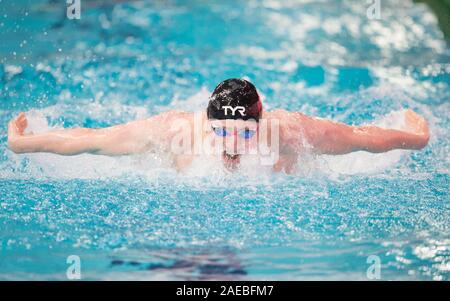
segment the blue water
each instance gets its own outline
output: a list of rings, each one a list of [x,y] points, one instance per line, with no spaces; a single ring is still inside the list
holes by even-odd
[[[448,280],[450,267],[449,196],[450,169],[450,88],[450,53],[435,17],[426,5],[382,0],[381,21],[366,18],[366,1],[224,1],[129,1],[82,1],[82,20],[66,20],[64,1],[1,1],[0,8],[0,279],[66,279],[67,256],[80,256],[82,279],[338,279],[367,280],[368,256],[375,255],[381,260],[381,280],[419,279]],[[393,112],[409,106],[430,121],[431,137],[429,146],[421,151],[394,151],[383,154],[356,153],[337,157],[304,157],[295,175],[275,174],[245,166],[233,176],[200,159],[188,173],[178,174],[155,155],[116,158],[88,155],[65,157],[49,154],[15,155],[6,148],[6,124],[19,111],[27,111],[31,129],[37,131],[73,126],[102,127],[148,116],[174,108],[192,111],[204,109],[209,94],[218,82],[230,77],[246,77],[254,83],[264,97],[264,109],[284,108],[352,124],[375,122],[380,125],[399,126],[399,115]]]

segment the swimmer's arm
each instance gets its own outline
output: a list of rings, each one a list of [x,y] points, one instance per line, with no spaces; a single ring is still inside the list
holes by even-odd
[[[384,152],[396,149],[421,149],[425,147],[429,140],[429,131],[427,123],[424,118],[410,110],[405,111],[406,130],[387,129],[374,126],[351,126],[326,120],[306,117],[305,124],[305,132],[307,140],[312,146],[314,151],[318,153],[335,155],[348,153],[356,151],[366,151],[374,153]]]
[[[81,128],[58,130],[50,132],[37,134],[24,134],[27,124],[26,115],[22,112],[19,116],[11,121],[8,126],[8,145],[11,150],[16,153],[24,153],[43,152],[54,153],[64,155],[75,155],[85,153],[108,155],[124,155],[138,153],[145,151],[147,141],[144,129],[148,120],[141,120],[101,129]]]

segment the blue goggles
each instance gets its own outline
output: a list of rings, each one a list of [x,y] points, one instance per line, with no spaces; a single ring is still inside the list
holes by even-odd
[[[222,127],[215,127],[213,126],[212,128],[216,135],[220,137],[224,137],[233,135],[235,131],[231,130],[226,129],[228,128]],[[237,131],[237,135],[242,138],[246,139],[250,139],[251,138],[255,135],[256,131],[257,130],[246,129],[241,130]]]

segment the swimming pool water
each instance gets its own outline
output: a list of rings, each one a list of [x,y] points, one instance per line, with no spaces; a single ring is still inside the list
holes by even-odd
[[[450,156],[449,113],[450,53],[435,17],[426,5],[407,1],[382,1],[381,20],[368,20],[365,1],[188,1],[82,1],[82,20],[70,20],[65,17],[64,1],[4,1],[0,2],[0,237],[0,279],[66,279],[67,256],[80,256],[82,279],[300,279],[367,279],[368,257],[375,254],[381,261],[381,280],[418,279],[447,280],[450,267],[449,204]],[[210,93],[217,83],[229,77],[248,77],[264,95],[264,109],[284,108],[352,124],[375,122],[380,125],[399,127],[402,119],[394,111],[407,107],[416,110],[430,122],[431,138],[429,146],[421,151],[394,151],[383,154],[356,153],[337,157],[302,157],[296,175],[274,174],[267,170],[255,170],[250,162],[235,174],[225,173],[220,165],[200,160],[186,173],[179,174],[165,165],[164,160],[154,155],[112,158],[89,155],[66,157],[49,154],[15,155],[6,148],[6,123],[20,111],[28,111],[31,130],[39,131],[72,126],[102,127],[148,116],[174,108],[192,111],[204,110]]]

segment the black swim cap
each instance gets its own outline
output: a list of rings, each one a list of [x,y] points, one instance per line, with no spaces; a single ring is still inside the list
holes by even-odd
[[[257,121],[261,118],[262,112],[262,104],[256,89],[254,85],[246,80],[233,78],[225,80],[216,87],[211,95],[207,109],[207,115],[208,119],[240,119],[244,120],[253,119]]]

